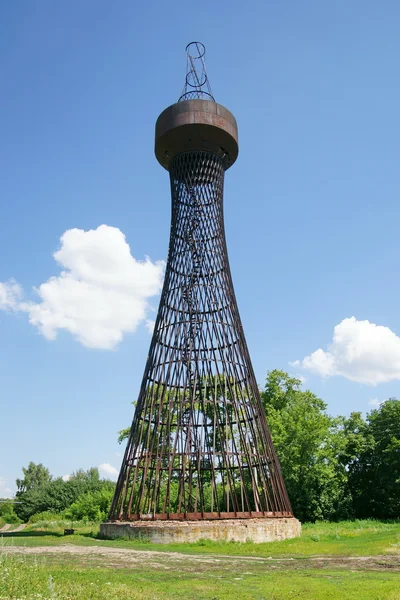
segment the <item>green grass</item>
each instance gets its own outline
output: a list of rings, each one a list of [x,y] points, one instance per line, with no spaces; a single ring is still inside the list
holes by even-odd
[[[400,600],[398,573],[360,572],[333,570],[268,571],[262,566],[254,564],[232,570],[220,566],[216,569],[203,568],[195,571],[185,568],[184,564],[177,569],[164,570],[156,567],[140,569],[105,569],[95,565],[82,567],[64,559],[62,564],[50,563],[46,560],[6,555],[0,552],[0,600],[138,600],[184,598],[188,600],[226,600],[236,598],[243,600],[287,600],[291,598],[309,600]]]
[[[303,526],[302,536],[296,539],[262,544],[242,543],[217,543],[202,541],[195,544],[182,544],[160,545],[121,540],[113,541],[96,539],[98,524],[73,523],[79,533],[64,538],[62,530],[71,523],[55,522],[43,522],[32,525],[20,533],[3,536],[3,545],[39,547],[72,544],[76,546],[95,546],[166,552],[175,551],[186,554],[186,558],[171,559],[171,555],[145,554],[134,560],[129,552],[120,555],[68,554],[60,547],[56,553],[28,555],[9,554],[3,551],[0,543],[0,600],[162,600],[172,598],[220,600],[237,599],[248,600],[400,600],[400,522],[383,522],[368,520],[351,522],[307,524]],[[387,554],[386,559],[349,560],[345,557],[375,556]],[[247,557],[294,558],[298,560],[243,560]],[[323,557],[317,560],[309,560],[313,556]]]
[[[400,553],[400,521],[384,522],[372,520],[332,523],[303,524],[301,537],[280,542],[272,542],[263,544],[201,541],[193,544],[155,544],[125,540],[100,540],[96,538],[99,531],[99,524],[73,524],[77,531],[75,535],[67,537],[63,536],[64,527],[71,524],[48,524],[38,523],[17,534],[3,537],[13,540],[14,545],[36,546],[41,545],[55,545],[69,543],[77,545],[98,545],[123,548],[143,549],[163,551],[175,551],[190,554],[219,554],[273,557],[286,556],[306,557],[320,555],[363,556]]]

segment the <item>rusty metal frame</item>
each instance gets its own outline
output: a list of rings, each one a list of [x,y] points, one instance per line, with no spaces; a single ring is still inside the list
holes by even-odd
[[[225,238],[223,212],[223,192],[225,165],[221,157],[210,151],[194,150],[180,153],[173,158],[170,169],[172,204],[172,219],[168,258],[163,289],[138,401],[109,516],[110,520],[182,520],[293,517],[291,507],[269,431],[243,331],[232,283]]]
[[[186,47],[186,51],[187,59],[185,84],[181,95],[178,101],[183,101],[187,100],[200,99],[215,101],[212,92],[207,73],[205,61],[204,57],[206,52],[205,47],[201,42],[191,42]]]
[[[215,520],[232,519],[243,519],[266,518],[292,518],[293,514],[290,512],[267,512],[219,512],[177,513],[156,513],[148,515],[149,514],[131,514],[127,520],[132,521],[162,521],[166,520],[179,521]]]

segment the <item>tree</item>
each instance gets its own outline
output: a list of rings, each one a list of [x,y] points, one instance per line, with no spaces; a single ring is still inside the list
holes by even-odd
[[[314,521],[318,519],[333,519],[347,516],[351,499],[347,485],[347,475],[345,467],[339,458],[343,450],[345,442],[341,420],[330,417],[326,412],[326,404],[309,390],[301,391],[301,381],[290,376],[284,371],[274,370],[268,373],[265,387],[261,394],[274,445],[281,464],[282,472],[295,515],[300,519],[306,521]]]
[[[49,470],[41,463],[37,464],[30,462],[27,468],[22,468],[23,474],[24,475],[23,479],[17,479],[16,482],[18,490],[17,495],[33,489],[38,489],[43,487],[51,481],[52,477]]]
[[[354,449],[355,458],[349,462],[349,482],[353,500],[356,517],[395,518],[400,517],[400,401],[392,398],[385,402],[377,409],[370,412],[361,428],[358,443],[358,447]]]
[[[16,494],[16,498],[20,504],[15,504],[15,511],[20,519],[24,521],[28,520],[31,515],[46,509],[43,503],[43,499],[45,491],[52,481],[52,477],[49,470],[41,463],[37,464],[30,462],[27,468],[22,468],[24,478],[15,480],[18,490]]]

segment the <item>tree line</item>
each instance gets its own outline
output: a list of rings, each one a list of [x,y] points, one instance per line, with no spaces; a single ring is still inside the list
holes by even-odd
[[[31,462],[27,467],[22,469],[24,477],[16,480],[17,490],[15,498],[17,502],[13,504],[5,502],[0,504],[0,516],[4,521],[12,523],[18,520],[25,522],[29,520],[36,521],[43,519],[64,518],[70,520],[78,520],[101,521],[106,519],[114,491],[115,484],[109,480],[101,479],[97,468],[91,468],[86,471],[81,469],[72,474],[67,481],[60,477],[54,478],[44,465]]]
[[[360,518],[392,519],[400,517],[400,400],[391,398],[363,417],[362,412],[352,412],[348,417],[328,415],[326,403],[309,390],[301,390],[301,381],[282,371],[274,370],[269,372],[261,395],[271,433],[295,516],[302,521],[333,520]],[[40,518],[44,512],[72,519],[104,520],[107,515],[115,484],[100,477],[97,469],[79,470],[66,481],[61,478],[53,478],[48,469],[41,464],[30,463],[23,471],[23,477],[17,480],[16,498],[21,504],[0,503],[0,520],[7,513],[10,521],[13,514],[23,521]],[[120,434],[120,441],[124,440],[130,430],[123,430]]]
[[[301,391],[301,381],[282,371],[274,370],[268,374],[262,398],[269,425],[295,515],[302,521],[333,520],[360,518],[392,519],[400,517],[400,401],[392,398],[384,402],[364,418],[361,412],[353,412],[347,417],[341,416],[333,417],[328,414],[326,403],[310,391]]]

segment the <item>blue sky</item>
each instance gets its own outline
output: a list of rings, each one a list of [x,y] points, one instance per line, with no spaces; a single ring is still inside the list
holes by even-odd
[[[400,88],[398,73],[400,5],[396,1],[276,2],[149,2],[90,0],[83,2],[22,1],[0,4],[0,75],[1,79],[0,146],[0,283],[0,382],[1,386],[0,493],[14,489],[14,481],[28,461],[43,462],[56,475],[64,475],[78,468],[104,464],[119,468],[121,448],[116,443],[116,431],[132,422],[132,405],[139,387],[150,340],[146,321],[152,319],[157,305],[160,274],[157,262],[166,259],[170,216],[168,176],[153,157],[154,123],[160,111],[178,99],[185,79],[185,45],[195,38],[206,44],[208,73],[215,98],[234,112],[239,124],[240,156],[226,177],[225,208],[228,247],[236,293],[257,378],[262,385],[268,369],[281,368],[306,377],[305,385],[325,399],[332,415],[371,409],[370,401],[400,395],[400,331],[398,257],[400,248],[399,223]],[[119,294],[116,313],[110,314],[106,338],[86,339],[92,332],[72,291],[59,288],[61,269],[72,286],[82,281],[82,261],[93,249],[92,244],[103,249],[103,260],[87,275],[97,291],[110,284],[116,264],[139,276],[140,286]],[[79,323],[65,328],[65,305],[72,301]],[[57,295],[57,312],[49,314],[46,293]],[[122,308],[131,297],[138,311],[125,317]],[[89,294],[83,312],[92,306]],[[102,285],[103,266],[109,277]]]

